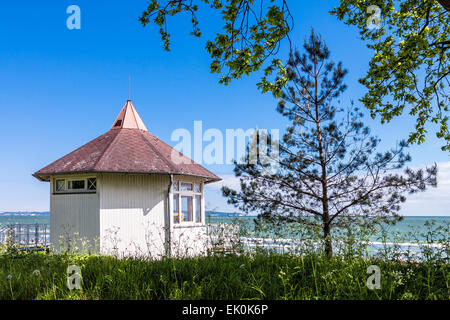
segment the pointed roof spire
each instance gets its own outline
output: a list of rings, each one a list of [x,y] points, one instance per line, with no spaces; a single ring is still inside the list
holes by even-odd
[[[203,178],[206,183],[222,180],[220,178],[148,132],[147,128],[138,114],[132,103],[128,100],[113,125],[109,131],[38,171],[33,176],[42,181],[49,181],[52,176],[59,174],[86,173],[100,172],[111,173],[164,174],[184,175]],[[172,155],[178,155],[175,160]],[[132,130],[120,130],[123,128]]]
[[[111,128],[111,130],[124,128],[131,129],[139,129],[143,131],[148,131],[146,126],[137,112],[131,101],[132,100],[127,100],[127,101],[123,108],[116,119]]]

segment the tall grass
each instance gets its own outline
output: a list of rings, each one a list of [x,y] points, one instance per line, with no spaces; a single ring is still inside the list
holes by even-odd
[[[365,259],[358,257],[344,259],[340,256],[329,259],[321,255],[312,254],[300,257],[295,255],[267,252],[257,254],[213,256],[181,259],[165,259],[158,261],[149,261],[138,259],[119,259],[107,256],[66,254],[24,253],[4,254],[0,256],[0,299],[449,299],[449,263],[430,262],[404,262],[385,260],[377,258]],[[66,285],[67,277],[66,269],[70,265],[76,265],[81,268],[82,290],[69,290]],[[366,285],[367,269],[371,265],[377,265],[381,270],[381,289],[370,290]]]
[[[356,232],[348,233],[342,239],[332,260],[322,254],[317,239],[304,239],[312,242],[297,250],[288,251],[270,250],[262,246],[250,252],[238,244],[236,253],[226,254],[216,253],[206,256],[193,258],[152,260],[140,258],[127,258],[121,259],[93,254],[79,254],[68,252],[57,254],[41,252],[27,253],[8,248],[0,253],[0,299],[214,299],[415,299],[449,299],[449,260],[448,229],[439,230],[430,224],[420,248],[418,252],[405,252],[394,246],[383,246],[376,252],[369,253],[363,239],[367,238],[364,232],[360,235]],[[82,290],[69,290],[67,286],[67,268],[72,264],[81,268]],[[366,284],[368,277],[367,270],[370,265],[377,265],[381,271],[381,288],[370,290]],[[438,243],[439,247],[429,247]]]

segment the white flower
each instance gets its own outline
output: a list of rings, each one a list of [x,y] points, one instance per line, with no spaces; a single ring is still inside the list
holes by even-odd
[[[8,281],[9,280],[13,277],[12,276],[10,273],[7,277]]]
[[[40,270],[37,269],[33,271],[33,275],[40,275],[40,273],[41,275]]]

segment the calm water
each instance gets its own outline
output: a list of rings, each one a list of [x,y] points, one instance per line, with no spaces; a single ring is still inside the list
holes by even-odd
[[[421,233],[426,234],[428,229],[426,225],[427,222],[434,222],[433,230],[434,229],[440,226],[444,228],[450,226],[450,217],[423,216],[419,217],[413,217],[406,217],[401,221],[394,225],[383,225],[383,227],[386,232],[386,241],[405,242],[409,242],[426,241],[426,238]],[[251,232],[254,226],[253,221],[254,217],[248,217],[216,216],[212,215],[207,217],[206,221],[213,224],[220,223],[229,223],[238,219],[242,221],[244,226]],[[381,232],[369,238],[372,241],[381,241]],[[449,241],[450,234],[446,234],[447,241]],[[414,232],[414,236],[411,236],[410,232]]]
[[[388,241],[414,242],[418,239],[412,239],[408,233],[413,231],[416,236],[427,232],[426,222],[434,221],[435,227],[440,226],[444,227],[450,225],[450,217],[439,217],[426,216],[422,217],[404,217],[404,219],[393,226],[385,226],[388,237]],[[50,216],[47,214],[9,215],[0,213],[0,228],[5,225],[18,223],[23,224],[49,224]],[[224,223],[232,223],[236,221],[236,216],[227,216],[211,214],[212,215],[207,216],[206,222],[211,224]],[[254,227],[253,221],[254,217],[237,217],[243,222],[249,231]],[[371,238],[371,241],[378,241],[380,235]],[[419,237],[418,241],[424,241],[425,239]],[[447,240],[450,235],[446,234]]]
[[[48,215],[31,215],[33,214],[27,215],[12,215],[4,214],[0,213],[0,228],[3,226],[10,224],[49,224],[50,222],[50,216]]]

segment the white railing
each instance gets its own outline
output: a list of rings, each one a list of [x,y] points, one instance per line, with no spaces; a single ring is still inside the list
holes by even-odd
[[[17,245],[17,246],[27,248],[43,246],[45,247],[49,246],[50,229],[48,224],[12,224],[0,227],[0,244],[6,242]]]

